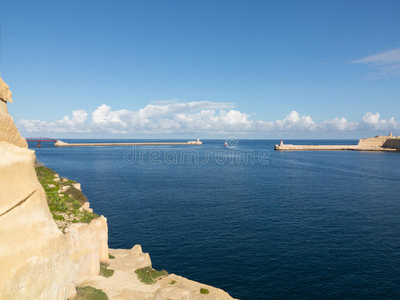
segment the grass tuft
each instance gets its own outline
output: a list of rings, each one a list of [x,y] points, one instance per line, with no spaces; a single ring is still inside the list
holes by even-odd
[[[107,295],[101,290],[97,289],[94,288],[89,286],[84,286],[86,287],[77,287],[77,298],[76,296],[75,300],[107,300],[109,299]]]
[[[110,254],[109,255],[109,259],[115,259],[115,256],[114,256]]]
[[[173,280],[169,283],[169,284],[173,285],[177,283],[177,281]]]
[[[150,267],[143,267],[145,268],[138,269],[134,272],[137,274],[139,280],[144,283],[150,285],[156,282],[159,278],[164,277],[168,275],[168,273],[166,270],[158,271],[155,270]]]
[[[114,273],[114,270],[110,269],[108,269],[108,264],[101,262],[100,265],[100,270],[99,275],[100,275],[107,278],[111,277]]]
[[[200,294],[209,294],[209,290],[204,288],[200,288]]]

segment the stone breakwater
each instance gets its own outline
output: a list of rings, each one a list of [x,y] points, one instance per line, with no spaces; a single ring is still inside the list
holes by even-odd
[[[139,146],[154,145],[158,146],[173,145],[202,145],[202,142],[198,140],[197,141],[179,142],[157,142],[135,143],[68,143],[58,140],[55,144],[56,147],[78,147],[99,146]]]
[[[358,145],[300,145],[284,144],[282,140],[280,145],[275,145],[274,149],[278,151],[303,151],[326,150],[334,151],[339,150],[366,151],[400,151],[400,137],[395,137],[391,133],[387,136],[378,136],[371,138],[360,139]]]

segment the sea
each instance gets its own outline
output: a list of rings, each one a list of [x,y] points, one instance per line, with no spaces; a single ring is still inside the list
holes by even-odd
[[[400,299],[400,152],[315,151],[283,152],[273,150],[280,140],[245,140],[230,138],[226,140],[204,140],[203,145],[165,146],[67,147],[58,149],[51,143],[42,143],[42,148],[37,148],[35,143],[28,143],[36,152],[37,159],[63,176],[81,183],[83,191],[95,212],[106,217],[108,221],[110,248],[130,248],[137,244],[142,245],[143,251],[150,253],[154,269],[162,269],[227,291],[232,297],[244,300],[249,299]],[[284,143],[301,144],[357,144],[356,140],[288,140]],[[132,140],[63,140],[67,142],[132,142]]]

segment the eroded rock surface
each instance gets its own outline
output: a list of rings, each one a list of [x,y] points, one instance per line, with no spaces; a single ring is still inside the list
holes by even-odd
[[[80,284],[85,281],[99,274],[100,266],[100,262],[108,263],[109,259],[108,254],[108,239],[107,220],[102,216],[93,220],[88,224],[80,223],[70,224],[64,232],[68,242],[68,247],[71,259],[74,264],[77,273],[76,280],[76,284]]]
[[[152,300],[194,300],[198,299],[219,300],[232,300],[229,294],[220,289],[183,278],[174,274],[170,274],[151,285],[146,285],[139,280],[135,270],[145,267],[151,267],[151,261],[148,253],[143,253],[140,245],[136,245],[131,250],[121,249],[110,249],[110,254],[114,256],[114,259],[110,259],[109,268],[115,270],[114,276],[107,278],[99,276],[84,284],[103,290],[108,295],[109,299],[116,300],[122,299],[139,300],[145,299]],[[200,288],[208,290],[209,294],[200,294]]]
[[[66,238],[57,227],[48,208],[45,192],[37,179],[33,164],[35,159],[34,152],[26,148],[21,148],[13,144],[5,142],[0,142],[0,273],[0,299],[65,299],[75,293],[75,274],[74,266],[69,257]]]
[[[100,262],[108,262],[108,236],[107,223],[104,217],[97,218],[88,224],[76,223],[69,226],[66,236],[61,232],[54,220],[49,208],[45,191],[38,180],[34,166],[35,156],[34,151],[28,149],[26,141],[19,133],[7,109],[7,102],[12,102],[10,90],[0,77],[0,299],[64,299],[73,298],[76,294],[75,286],[82,281],[98,275]],[[56,185],[47,183],[47,187]]]

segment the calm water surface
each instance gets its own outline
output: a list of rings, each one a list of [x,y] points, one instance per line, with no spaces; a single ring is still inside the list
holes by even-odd
[[[140,243],[144,251],[150,253],[154,268],[161,269],[224,289],[234,297],[242,299],[300,299],[343,298],[354,299],[377,298],[400,298],[400,153],[322,151],[318,152],[273,152],[273,145],[279,141],[241,140],[236,148],[224,153],[223,140],[208,140],[201,146],[143,146],[133,151],[131,147],[56,148],[50,145],[35,149],[39,160],[63,176],[80,182],[95,212],[107,216],[109,229],[109,247],[114,248],[129,248]],[[356,141],[287,141],[288,143],[311,144],[356,144]],[[181,151],[193,150],[190,161]],[[254,152],[255,164],[250,160]],[[247,150],[246,162],[243,154]],[[260,152],[263,159],[257,159]],[[195,155],[200,159],[196,164]],[[174,161],[175,154],[179,162]]]

